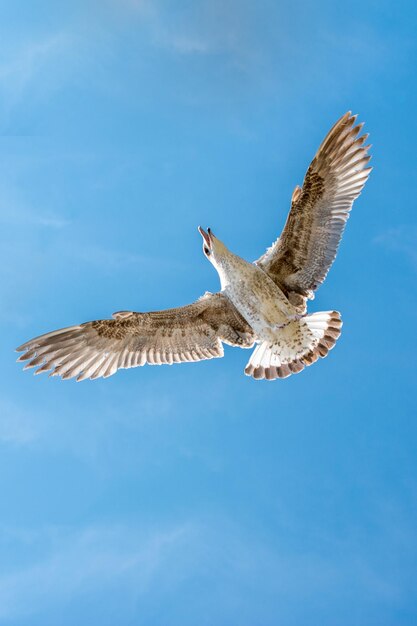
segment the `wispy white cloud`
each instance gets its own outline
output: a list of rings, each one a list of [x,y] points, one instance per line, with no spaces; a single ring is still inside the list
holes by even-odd
[[[69,43],[67,35],[60,33],[46,38],[39,41],[27,41],[20,48],[14,49],[12,57],[4,61],[0,65],[0,84],[3,88],[23,90],[27,84],[36,78],[37,73],[43,69],[47,63],[61,51],[67,48]]]
[[[155,257],[133,253],[127,250],[117,250],[110,247],[101,246],[96,244],[90,244],[83,246],[79,246],[74,250],[73,248],[71,254],[72,258],[76,257],[81,261],[107,270],[117,270],[130,265],[147,266],[154,265],[158,266],[161,262],[160,257]]]
[[[69,219],[52,212],[37,211],[35,208],[31,209],[14,204],[13,207],[11,205],[0,207],[0,223],[14,225],[55,229],[63,229],[71,223]]]
[[[146,29],[154,46],[160,48],[164,48],[172,53],[187,56],[215,56],[222,55],[227,63],[241,69],[246,70],[253,65],[255,61],[260,59],[260,51],[252,39],[251,17],[250,5],[235,0],[226,3],[218,1],[207,0],[178,7],[176,11],[167,10],[163,3],[159,2],[152,3],[139,1],[125,0],[124,5],[129,10],[133,10]]]
[[[38,436],[39,432],[35,427],[33,420],[28,414],[14,403],[5,399],[0,399],[0,444],[9,444],[17,446],[32,444]]]
[[[161,36],[160,41],[181,54],[205,54],[213,50],[208,42],[198,38],[193,38],[192,36],[180,35],[178,36],[165,34]]]
[[[94,244],[79,244],[63,251],[73,260],[77,259],[83,263],[99,268],[102,271],[108,272],[119,271],[130,266],[136,266],[143,269],[151,269],[155,272],[169,268],[175,268],[179,270],[188,270],[187,264],[162,255],[138,254],[132,251],[120,249]]]
[[[96,21],[86,26],[82,10],[64,28],[58,25],[48,31],[17,40],[2,42],[2,53],[0,61],[0,100],[2,116],[2,133],[14,135],[13,114],[22,105],[22,111],[29,101],[32,115],[38,106],[48,105],[50,99],[55,93],[72,85],[77,87],[86,80],[86,73],[88,73],[88,84],[96,83],[102,85],[103,61],[108,51],[108,43],[104,34],[105,29],[100,27],[100,15]],[[21,117],[27,124],[27,118],[31,117],[27,115]]]
[[[59,229],[66,227],[70,224],[70,220],[65,216],[50,206],[50,201],[46,194],[44,194],[45,200],[43,205],[42,203],[28,198],[29,194],[19,181],[25,178],[25,169],[27,165],[24,158],[22,158],[10,165],[10,161],[5,163],[6,175],[0,182],[0,223],[12,226],[16,226],[33,229],[33,227]]]
[[[34,614],[64,603],[83,594],[123,584],[125,597],[134,597],[145,592],[161,575],[167,567],[176,568],[179,574],[181,569],[181,556],[193,531],[192,526],[179,524],[169,528],[142,532],[135,529],[118,526],[94,526],[79,530],[50,528],[36,533],[14,533],[12,539],[23,540],[27,546],[32,542],[43,543],[46,554],[33,564],[0,576],[0,621],[4,621]],[[0,536],[6,531],[0,528]]]
[[[148,527],[121,525],[95,525],[76,529],[58,527],[48,528],[35,532],[29,529],[0,529],[0,542],[17,545],[24,544],[26,554],[35,546],[33,563],[16,567],[0,576],[0,622],[51,611],[70,602],[75,603],[87,594],[106,594],[133,619],[142,601],[160,608],[166,594],[187,597],[192,614],[205,616],[214,621],[229,614],[239,621],[242,616],[256,616],[261,623],[263,611],[269,616],[279,603],[281,618],[303,616],[308,606],[316,606],[317,599],[331,596],[339,602],[341,609],[346,609],[359,592],[371,599],[371,604],[389,605],[399,599],[399,584],[392,583],[389,564],[384,571],[378,567],[379,557],[366,551],[358,537],[351,537],[325,554],[306,549],[289,548],[279,538],[281,529],[277,528],[277,538],[262,538],[244,530],[229,519],[205,514],[205,519],[195,518]],[[392,529],[381,528],[380,541],[390,541]],[[189,588],[204,588],[208,592],[191,598]],[[253,593],[262,600],[262,607],[253,605]]]
[[[5,58],[0,64],[0,92],[5,106],[10,109],[19,102],[36,83],[42,82],[42,89],[46,85],[55,88],[58,82],[64,80],[64,71],[60,77],[59,70],[63,65],[58,63],[59,59],[68,55],[72,42],[71,37],[66,33],[62,32],[45,36],[37,41],[25,41],[21,45],[10,46]]]
[[[395,228],[392,228],[380,234],[374,239],[374,243],[382,246],[386,249],[391,252],[399,253],[403,258],[405,257],[411,264],[414,269],[417,270],[417,229],[413,226],[401,225]]]
[[[122,388],[119,392],[115,386],[103,391],[98,385],[88,388],[77,385],[75,392],[81,404],[75,413],[63,398],[70,399],[74,392],[74,385],[57,380],[46,381],[50,388],[51,401],[40,404],[35,397],[33,401],[10,397],[4,392],[0,398],[0,446],[57,453],[80,459],[95,470],[107,472],[109,467],[130,467],[153,462],[152,447],[158,432],[171,422],[173,414],[180,415],[181,402],[172,402],[170,395],[150,387],[142,390],[140,397],[135,399],[133,409],[131,394],[126,398]],[[13,364],[13,352],[10,352],[10,365],[19,371],[24,364]],[[19,376],[33,377],[33,369],[25,372],[18,372]],[[163,436],[158,445],[169,444],[169,433],[166,440]],[[57,409],[56,397],[61,398],[61,406]],[[113,403],[106,401],[111,395]],[[90,398],[94,398],[93,407]],[[182,454],[180,449],[175,454]],[[135,446],[130,445],[134,440]]]

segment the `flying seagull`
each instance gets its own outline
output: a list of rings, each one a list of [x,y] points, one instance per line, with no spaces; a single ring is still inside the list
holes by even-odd
[[[38,366],[36,374],[52,370],[49,375],[80,380],[111,376],[119,369],[141,366],[146,364],[155,365],[204,360],[223,356],[223,343],[248,349],[257,343],[244,373],[256,379],[284,378],[300,371],[328,353],[340,335],[342,322],[337,310],[307,314],[307,302],[324,280],[334,260],[353,202],[361,192],[370,173],[367,138],[366,134],[360,136],[362,126],[349,111],[339,119],[324,139],[306,173],[302,188],[297,185],[292,195],[290,212],[281,235],[258,261],[250,263],[230,251],[210,230],[199,229],[203,239],[203,253],[219,273],[221,292],[207,293],[194,303],[178,308],[146,313],[122,311],[113,314],[111,319],[93,321],[47,333],[25,343],[16,350],[23,353],[17,361],[28,361],[24,369]]]

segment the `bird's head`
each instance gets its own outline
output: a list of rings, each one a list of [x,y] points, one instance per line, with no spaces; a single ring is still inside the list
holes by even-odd
[[[227,257],[230,253],[224,244],[216,237],[214,235],[210,228],[208,228],[206,233],[201,227],[197,227],[203,239],[203,253],[208,259],[215,267],[217,269]]]
[[[236,271],[236,267],[242,260],[230,251],[213,233],[209,227],[206,232],[199,226],[199,231],[203,239],[203,250],[204,254],[212,264],[218,273],[220,278],[222,289],[224,289],[230,281]]]

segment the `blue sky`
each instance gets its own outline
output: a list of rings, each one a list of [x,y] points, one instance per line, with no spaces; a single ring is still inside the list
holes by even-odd
[[[219,0],[176,1],[134,0],[5,2],[0,2],[0,275],[2,336],[0,411],[0,624],[40,626],[72,625],[251,626],[391,626],[417,623],[417,484],[415,374],[416,335],[417,219],[414,186],[417,89],[415,28],[417,11],[412,1],[290,2]],[[225,348],[225,359],[171,367],[150,367],[121,372],[110,379],[79,384],[25,374],[14,362],[14,347],[47,330],[107,316],[120,309],[149,310],[184,304],[219,286],[217,275],[202,254],[197,224],[209,225],[232,250],[250,260],[258,257],[282,228],[293,192],[326,131],[349,108],[358,113],[371,134],[374,171],[352,214],[336,262],[310,310],[340,309],[344,318],[344,334],[329,357],[297,376],[272,383],[252,381],[242,374],[249,352]]]

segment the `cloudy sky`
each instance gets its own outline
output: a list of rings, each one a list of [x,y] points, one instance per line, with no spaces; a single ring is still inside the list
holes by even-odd
[[[225,0],[93,0],[13,2],[0,1],[0,320],[3,327],[0,358],[0,625],[29,626],[131,626],[254,626],[412,626],[417,621],[417,494],[416,351],[417,208],[415,200],[417,79],[415,68],[417,11],[412,0],[319,1]],[[329,357],[295,377],[270,383],[252,381],[242,374],[249,352],[226,348],[226,359],[164,368],[152,367],[120,372],[110,379],[79,384],[25,374],[15,363],[14,346],[48,330],[110,315],[121,308],[143,311],[184,304],[219,286],[217,275],[203,256],[197,225],[210,226],[233,251],[251,260],[258,257],[283,227],[291,195],[328,128],[349,108],[360,115],[371,135],[374,171],[352,213],[336,263],[310,309],[339,309],[344,317],[343,336]]]

